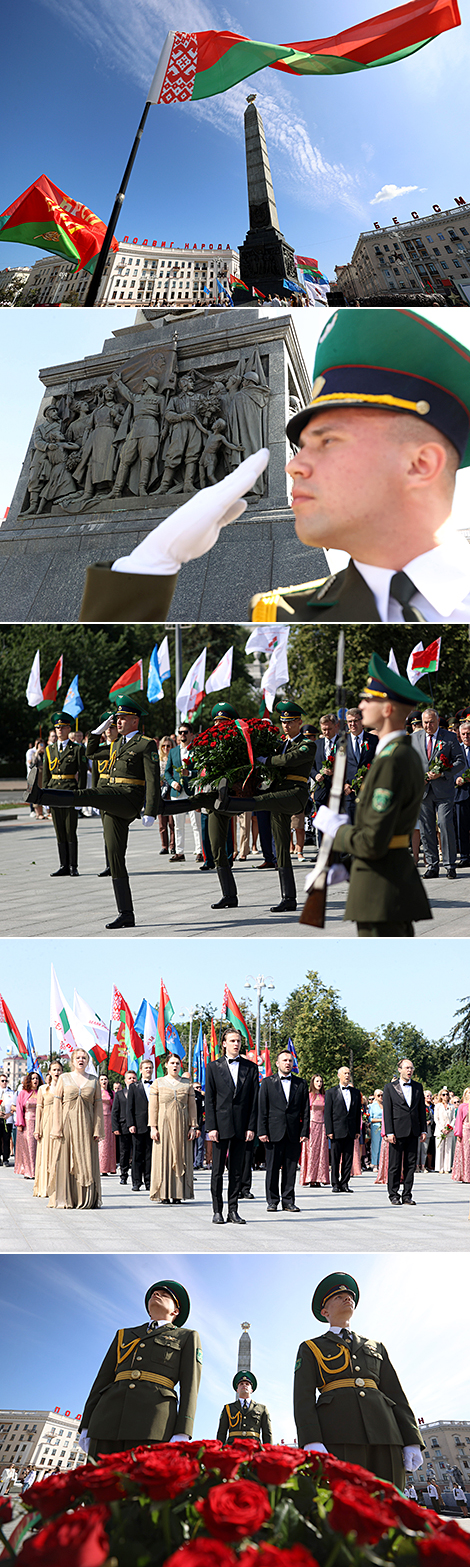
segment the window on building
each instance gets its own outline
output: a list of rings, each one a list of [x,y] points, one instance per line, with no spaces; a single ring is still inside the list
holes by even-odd
[[[452,255],[452,247],[446,244],[445,247],[446,252]]]
[[[457,260],[455,260],[454,263],[455,267],[459,269],[461,269],[461,262]]]

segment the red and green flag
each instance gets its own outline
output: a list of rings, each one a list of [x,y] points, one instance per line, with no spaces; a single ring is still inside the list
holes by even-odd
[[[240,1032],[250,1052],[255,1050],[255,1046],[251,1034],[239,1008],[230,991],[225,984],[222,1009],[222,1017],[238,1031]]]
[[[109,696],[112,701],[119,701],[123,695],[127,696],[143,690],[143,662],[140,658],[136,663],[123,673],[123,675],[110,687]]]
[[[12,1015],[3,997],[0,994],[0,1021],[6,1025],[10,1040],[15,1049],[21,1054],[27,1056],[28,1053],[26,1044],[23,1039]]]
[[[0,240],[26,244],[64,257],[77,264],[77,272],[85,268],[92,273],[106,233],[106,225],[82,203],[67,195],[49,180],[47,176],[42,175],[0,215]],[[120,249],[117,242],[113,237],[111,249],[116,252]]]
[[[114,986],[112,1010],[112,1020],[117,1026],[113,1048],[109,1060],[109,1069],[123,1075],[128,1069],[128,1059],[133,1058],[137,1063],[144,1054],[144,1041],[135,1029],[133,1015],[126,1001],[118,989]]]
[[[257,41],[228,31],[186,32],[169,33],[149,93],[149,102],[164,104],[199,100],[224,92],[240,81],[267,67],[298,75],[332,75],[366,69],[396,62],[419,50],[443,32],[461,24],[457,0],[409,0],[405,5],[356,25],[335,36],[280,45]]]
[[[441,636],[424,649],[416,649],[412,655],[412,669],[415,674],[419,676],[425,673],[432,673],[438,671],[439,666],[441,643]]]
[[[219,1053],[218,1041],[213,1019],[211,1019],[211,1033],[210,1056],[211,1061],[217,1060]]]
[[[254,296],[255,296],[261,299],[261,300],[265,300],[266,296],[259,290],[255,287],[253,285],[252,291]]]
[[[163,1060],[167,1049],[166,1040],[166,1030],[171,1023],[174,1015],[174,1009],[162,979],[161,981],[157,1028],[157,1037],[155,1043],[155,1052],[157,1063],[157,1076],[164,1076]]]

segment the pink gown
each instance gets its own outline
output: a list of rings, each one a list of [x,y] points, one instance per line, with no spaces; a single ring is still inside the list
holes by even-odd
[[[452,1180],[470,1184],[470,1131],[469,1106],[466,1101],[458,1106],[454,1130],[456,1137],[454,1160],[452,1172]]]
[[[111,1127],[111,1116],[113,1099],[108,1090],[101,1088],[104,1122],[104,1136],[99,1142],[99,1165],[101,1174],[114,1174],[116,1170],[116,1139]]]
[[[328,1142],[324,1125],[324,1111],[325,1099],[323,1094],[309,1094],[311,1114],[309,1141],[302,1144],[300,1172],[300,1185],[306,1185],[317,1181],[323,1185],[330,1184],[329,1167]]]
[[[25,1177],[34,1179],[37,1145],[35,1135],[35,1126],[37,1102],[37,1093],[28,1093],[21,1089],[18,1094],[16,1108],[16,1119],[17,1131],[15,1157],[15,1172]]]

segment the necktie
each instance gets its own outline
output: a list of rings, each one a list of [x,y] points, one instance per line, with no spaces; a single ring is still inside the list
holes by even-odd
[[[400,571],[391,578],[389,593],[402,607],[406,612],[406,616],[410,621],[425,622],[425,617],[417,609],[410,607],[410,601],[416,592],[415,585],[404,571]]]
[[[359,738],[356,737],[354,740],[355,755],[358,762],[360,761],[361,749]]]
[[[352,1340],[352,1336],[351,1332],[347,1329],[343,1327],[338,1335],[346,1343],[350,1343]]]
[[[426,751],[428,760],[431,760],[432,754],[432,736],[428,736],[426,742]]]

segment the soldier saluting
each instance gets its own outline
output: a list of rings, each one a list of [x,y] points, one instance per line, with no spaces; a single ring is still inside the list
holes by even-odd
[[[163,1279],[151,1285],[145,1295],[145,1307],[151,1321],[134,1327],[119,1329],[109,1348],[87,1398],[80,1426],[81,1446],[92,1458],[142,1445],[192,1438],[202,1363],[202,1351],[198,1332],[184,1328],[190,1311],[189,1296],[184,1286],[173,1280]],[[175,1389],[179,1383],[179,1403]]]

